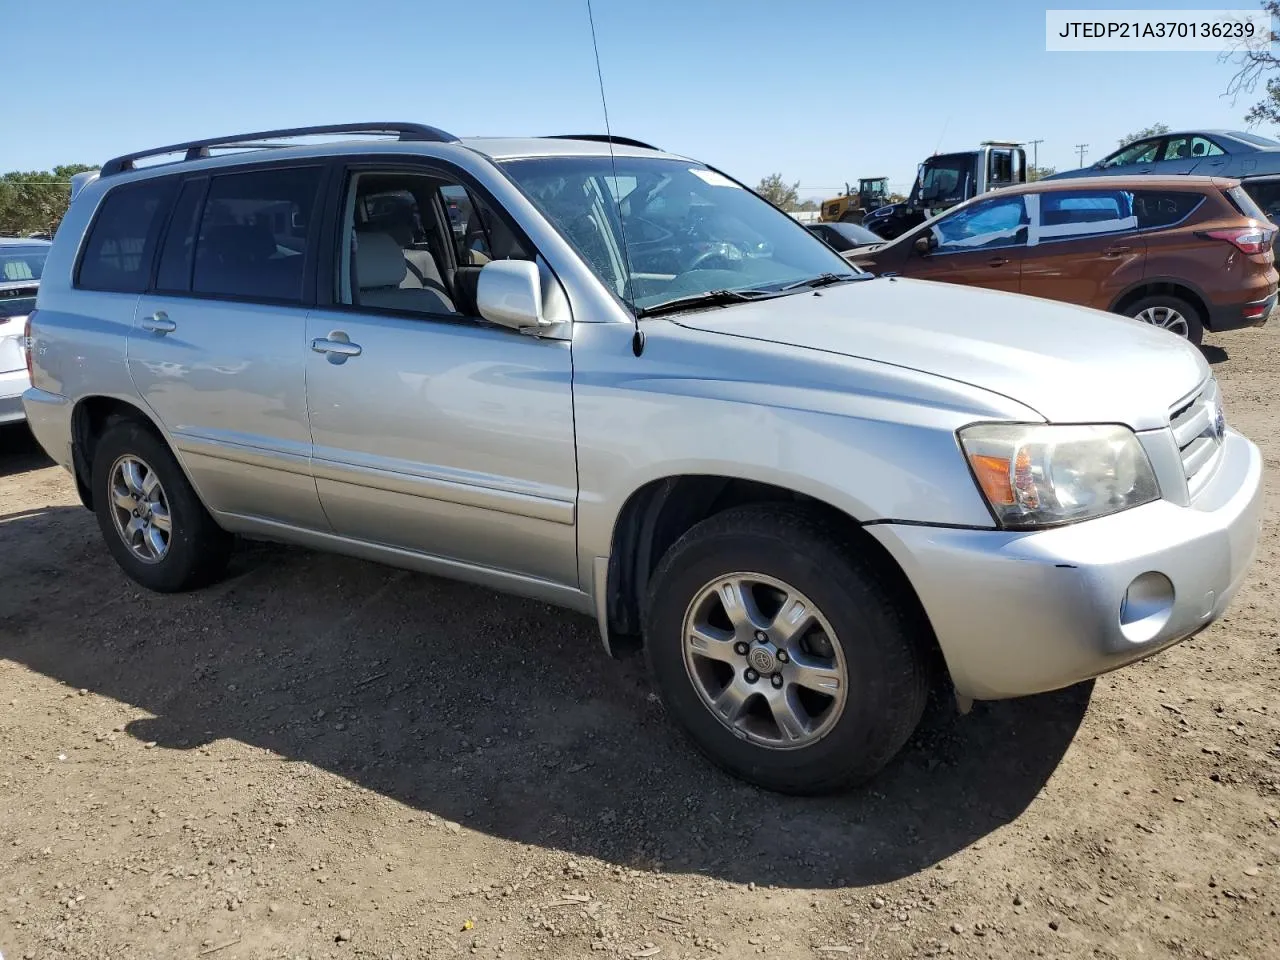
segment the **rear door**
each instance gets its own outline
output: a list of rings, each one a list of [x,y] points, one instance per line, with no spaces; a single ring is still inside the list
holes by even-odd
[[[1038,195],[1038,209],[1022,271],[1022,293],[1106,310],[1123,290],[1142,279],[1146,247],[1134,206],[1133,192],[1117,189],[1085,189],[1065,191],[1047,191]]]
[[[987,199],[942,217],[924,229],[920,236],[931,236],[936,244],[928,254],[912,250],[902,271],[906,275],[921,279],[965,284],[1017,293],[1020,288],[1020,274],[1028,236],[1029,215],[1025,197],[1020,194]]]
[[[1212,174],[1220,172],[1226,157],[1225,151],[1209,138],[1199,135],[1187,134],[1168,137],[1161,149],[1159,161],[1155,164],[1152,172],[1159,174],[1188,174],[1194,171],[1198,174]]]
[[[182,183],[150,291],[141,297],[129,343],[129,369],[138,391],[171,436],[203,500],[226,521],[242,516],[312,529],[328,529],[310,471],[311,439],[307,419],[304,375],[306,314],[314,289],[313,240],[324,173],[322,165],[283,166],[278,164],[190,177]]]

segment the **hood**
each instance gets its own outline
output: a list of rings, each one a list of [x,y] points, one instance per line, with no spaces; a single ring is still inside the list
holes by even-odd
[[[895,278],[855,282],[789,297],[673,316],[668,319],[688,328],[833,353],[909,368],[995,392],[1034,409],[1051,422],[1122,422],[1137,430],[1168,426],[1170,408],[1193,392],[1209,375],[1209,366],[1197,348],[1174,335],[1124,317],[1037,298],[941,283]]]

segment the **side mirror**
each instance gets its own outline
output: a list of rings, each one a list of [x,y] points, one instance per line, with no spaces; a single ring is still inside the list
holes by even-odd
[[[481,269],[477,280],[476,299],[477,310],[482,318],[496,324],[517,330],[536,328],[551,324],[544,318],[541,282],[537,265],[533,262],[520,260],[497,260],[486,263]]]
[[[924,234],[917,238],[914,242],[913,246],[916,252],[922,256],[926,256],[930,254],[935,246],[935,242],[932,234]]]

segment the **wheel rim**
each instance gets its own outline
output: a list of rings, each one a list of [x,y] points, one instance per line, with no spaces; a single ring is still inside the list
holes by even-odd
[[[111,511],[116,531],[134,556],[145,563],[159,563],[167,555],[172,533],[172,523],[167,497],[156,473],[146,462],[134,455],[124,455],[115,461],[110,472],[110,485]]]
[[[1166,306],[1152,306],[1141,311],[1135,315],[1135,319],[1169,331],[1185,338],[1189,337],[1190,327],[1188,320],[1181,312],[1174,308]]]
[[[687,675],[704,704],[719,721],[739,737],[766,748],[783,750],[809,747],[831,732],[845,706],[848,686],[846,661],[840,644],[828,620],[807,596],[783,581],[760,574],[734,572],[705,584],[687,608],[683,623],[682,645]]]

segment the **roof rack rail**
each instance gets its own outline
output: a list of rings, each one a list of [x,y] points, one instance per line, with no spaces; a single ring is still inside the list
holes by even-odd
[[[141,159],[168,154],[185,153],[184,160],[189,161],[209,157],[209,148],[245,146],[267,146],[270,140],[334,134],[397,135],[400,141],[457,142],[458,137],[426,124],[399,122],[372,122],[323,125],[246,133],[187,142],[149,149],[113,158],[102,165],[99,175],[103,177],[135,169],[135,162]]]
[[[661,149],[648,143],[624,136],[602,134],[550,135],[548,139],[561,139],[611,143],[618,145],[623,145],[655,150]]]

